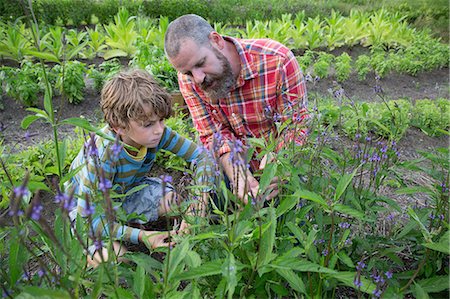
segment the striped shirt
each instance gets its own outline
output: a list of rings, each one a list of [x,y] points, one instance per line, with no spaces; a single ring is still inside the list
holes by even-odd
[[[99,136],[95,136],[95,143],[98,153],[98,159],[89,156],[86,160],[85,148],[81,149],[79,153],[71,165],[71,171],[77,170],[76,174],[72,177],[69,187],[74,191],[74,195],[78,197],[76,209],[81,216],[86,217],[90,212],[87,208],[86,195],[89,195],[89,205],[95,196],[95,191],[100,189],[101,180],[99,180],[99,173],[102,172],[104,177],[112,184],[112,189],[119,194],[123,194],[140,184],[151,169],[154,163],[156,157],[156,153],[161,149],[169,151],[181,157],[188,162],[194,162],[197,164],[195,176],[199,184],[208,184],[207,179],[211,180],[211,167],[208,163],[205,152],[193,142],[185,138],[174,131],[170,127],[165,127],[161,140],[157,148],[150,148],[141,150],[137,157],[133,157],[122,147],[118,153],[114,153],[114,147],[115,141],[108,140]],[[114,223],[112,235],[116,238],[138,243],[139,229],[129,227],[118,223]],[[96,236],[103,235],[109,235],[109,229],[103,214],[92,219],[92,229]],[[113,139],[116,137],[114,132],[107,127],[101,130]]]
[[[290,140],[295,140],[301,144],[307,132],[305,125],[307,98],[305,82],[297,61],[293,53],[286,47],[278,42],[268,39],[238,39],[230,37],[223,38],[234,43],[241,60],[241,70],[235,86],[231,90],[228,97],[220,99],[215,105],[204,93],[188,76],[178,72],[178,78],[180,90],[184,97],[189,109],[196,129],[199,133],[201,142],[208,148],[212,148],[215,133],[220,134],[225,142],[221,146],[217,153],[221,155],[231,151],[229,142],[235,138],[241,140],[245,145],[245,139],[249,137],[263,138],[269,141],[269,136],[278,137],[280,132],[277,132],[276,122],[292,119],[296,129],[282,135]]]

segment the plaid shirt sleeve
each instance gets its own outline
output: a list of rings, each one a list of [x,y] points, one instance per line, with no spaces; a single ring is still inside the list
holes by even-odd
[[[304,142],[307,135],[306,120],[308,119],[307,106],[307,97],[306,86],[304,78],[294,54],[290,51],[288,51],[281,69],[281,85],[282,95],[279,99],[277,114],[278,112],[281,117],[281,121],[287,121],[289,118],[292,119],[292,124],[287,132],[285,132],[283,142],[279,143],[278,150],[285,144],[293,141],[298,145],[302,145]]]

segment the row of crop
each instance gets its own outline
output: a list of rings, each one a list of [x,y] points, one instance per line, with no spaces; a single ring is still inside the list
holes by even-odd
[[[45,77],[48,79],[54,95],[60,95],[70,103],[77,104],[83,101],[85,92],[89,86],[85,86],[88,81],[92,82],[92,87],[95,91],[100,92],[104,82],[108,78],[124,67],[122,63],[117,59],[112,59],[103,62],[98,65],[93,64],[89,65],[81,61],[76,60],[68,61],[62,64],[45,65],[46,77],[43,73],[43,69],[41,65],[32,63],[31,61],[23,61],[20,68],[4,66],[0,66],[0,78],[2,83],[0,85],[0,111],[2,108],[2,96],[3,92],[8,96],[25,105],[31,107],[36,106],[45,90]],[[174,91],[178,89],[177,74],[165,57],[162,50],[158,48],[150,46],[151,47],[143,47],[137,52],[135,57],[127,63],[130,68],[135,67],[145,69],[151,73],[159,82],[163,86],[169,91]]]
[[[410,126],[418,128],[426,134],[430,136],[442,136],[450,127],[450,101],[444,98],[440,98],[432,100],[428,99],[416,100],[414,104],[409,100],[405,99],[391,100],[386,100],[380,95],[381,102],[357,102],[346,99],[345,101],[344,91],[335,91],[335,96],[338,100],[322,100],[316,105],[321,117],[322,124],[329,125],[338,126],[348,137],[376,135],[391,140],[400,140]]]
[[[196,13],[215,22],[227,22],[238,23],[256,19],[263,20],[280,18],[282,14],[297,12],[304,10],[311,16],[319,15],[327,16],[332,9],[337,10],[347,15],[351,9],[357,9],[363,11],[372,11],[384,7],[394,12],[400,12],[407,17],[408,21],[412,23],[427,20],[438,22],[448,17],[448,6],[443,0],[435,1],[397,1],[313,1],[290,0],[276,2],[269,0],[212,0],[208,1],[196,0],[183,1],[175,0],[105,0],[101,1],[81,0],[32,0],[34,11],[40,21],[54,25],[68,25],[77,26],[95,23],[106,23],[112,21],[114,15],[119,11],[120,7],[125,7],[133,14],[157,18],[162,15],[172,19],[187,13]],[[0,4],[0,19],[15,19],[24,15],[24,11],[27,7],[27,3],[15,0],[3,0]]]
[[[443,47],[438,40],[432,38],[428,32],[418,31],[408,26],[401,14],[392,14],[383,9],[371,14],[352,11],[347,18],[334,11],[329,18],[307,17],[304,11],[295,15],[285,14],[279,19],[271,21],[247,21],[244,28],[237,27],[221,23],[214,23],[216,30],[223,34],[245,38],[270,38],[279,41],[293,49],[324,49],[331,50],[345,46],[350,48],[359,45],[373,49],[404,51],[408,48],[417,45],[422,49],[424,44],[432,48]],[[164,34],[169,22],[168,17],[161,17],[156,25],[156,20],[132,15],[125,9],[121,9],[114,18],[114,22],[80,30],[52,26],[44,27],[40,32],[40,47],[41,57],[51,61],[58,61],[63,59],[104,57],[106,59],[119,56],[133,57],[136,53],[139,42],[163,48]],[[19,22],[14,24],[10,23],[4,24],[0,27],[0,57],[11,59],[18,61],[28,57],[38,56],[35,46],[30,42],[32,33],[25,25]],[[420,51],[415,54],[422,58],[428,53],[421,54]]]
[[[447,66],[448,65],[449,49],[446,45],[439,43],[434,43],[425,37],[409,47],[404,49],[384,51],[375,49],[366,53],[353,57],[346,52],[336,55],[322,51],[312,51],[308,50],[296,57],[305,74],[309,74],[311,77],[326,78],[332,75],[339,82],[343,82],[349,79],[351,75],[357,75],[359,80],[365,80],[367,75],[372,71],[381,78],[392,72],[412,75],[414,76],[421,72],[429,71]]]

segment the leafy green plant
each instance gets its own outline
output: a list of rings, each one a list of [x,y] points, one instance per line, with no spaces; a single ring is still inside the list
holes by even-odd
[[[21,102],[26,106],[36,106],[37,104],[39,94],[42,90],[39,84],[39,78],[40,76],[39,69],[34,66],[31,62],[24,61],[21,68],[2,67],[4,72],[5,80],[4,79],[5,87],[5,92],[10,96],[16,100]]]
[[[355,62],[355,68],[358,75],[359,80],[363,81],[364,80],[365,80],[367,75],[371,70],[371,61],[370,56],[362,54],[364,55],[359,55]]]
[[[111,48],[104,53],[104,58],[108,59],[116,57],[131,57],[135,54],[136,50],[135,44],[138,36],[138,34],[135,30],[135,22],[136,16],[130,16],[126,8],[121,8],[117,14],[114,18],[114,22],[104,26],[105,30],[107,34],[105,43]]]
[[[87,48],[83,54],[86,58],[91,59],[95,57],[101,57],[103,56],[106,49],[107,49],[107,45],[105,44],[106,38],[104,37],[104,33],[101,26],[97,25],[95,25],[94,29],[90,28],[86,28],[89,39],[87,44],[86,47]]]
[[[327,52],[319,52],[319,54],[313,66],[314,74],[320,78],[325,78],[328,76],[332,61],[333,61],[334,57],[334,55],[326,53]]]
[[[69,61],[62,65],[55,65],[53,69],[58,75],[55,87],[59,90],[60,94],[64,96],[70,102],[68,103],[76,104],[80,103],[83,99],[83,94],[85,87],[84,74],[85,76],[85,64],[78,61]]]
[[[323,32],[324,28],[323,26],[323,22],[319,16],[318,16],[314,18],[308,18],[305,24],[305,27],[304,36],[306,40],[306,45],[309,50],[313,50],[317,48],[322,46],[323,42]]]
[[[335,60],[335,65],[336,77],[338,81],[338,82],[342,82],[346,80],[350,77],[351,70],[351,66],[352,58],[345,52],[344,51],[341,55],[336,57]]]
[[[27,54],[27,51],[31,49],[30,34],[24,23],[20,22],[13,24],[8,24],[0,23],[0,25],[7,27],[4,33],[0,37],[0,56],[20,62],[24,59]]]
[[[371,130],[378,135],[386,137],[390,140],[399,140],[404,134],[408,128],[410,123],[410,114],[412,110],[412,105],[410,101],[401,99],[387,101],[383,99],[383,103],[374,103],[370,106],[369,115],[371,126]]]
[[[412,110],[412,114],[411,125],[419,128],[428,135],[433,136],[437,136],[441,135],[445,132],[450,128],[450,118],[449,114],[450,108],[450,104],[448,99],[441,98],[434,100],[427,99],[416,100],[415,104]]]
[[[115,74],[122,69],[122,65],[118,59],[113,59],[102,62],[97,68],[94,64],[90,66],[87,72],[89,78],[93,80],[93,86],[95,90],[96,90],[99,94],[106,80]]]

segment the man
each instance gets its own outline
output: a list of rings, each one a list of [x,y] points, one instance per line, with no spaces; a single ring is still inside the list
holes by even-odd
[[[237,140],[245,144],[248,137],[264,138],[268,140],[270,136],[281,137],[275,122],[290,119],[295,123],[295,129],[283,132],[284,139],[280,143],[279,149],[285,143],[291,141],[301,144],[307,132],[305,127],[306,109],[306,89],[304,79],[295,56],[288,48],[276,41],[267,39],[239,39],[221,35],[215,31],[209,23],[200,16],[189,14],[180,17],[170,23],[165,35],[165,51],[169,61],[178,72],[179,87],[190,111],[195,127],[199,133],[201,142],[208,148],[213,149],[214,136],[220,135],[224,141],[215,153],[220,157],[220,162],[226,174],[238,192],[238,196],[246,203],[248,194],[255,198],[258,193],[259,183],[248,169],[237,172],[233,160],[232,142]],[[253,171],[263,166],[255,158],[249,162]],[[276,196],[278,192],[276,179],[269,187],[274,189],[269,198]]]

